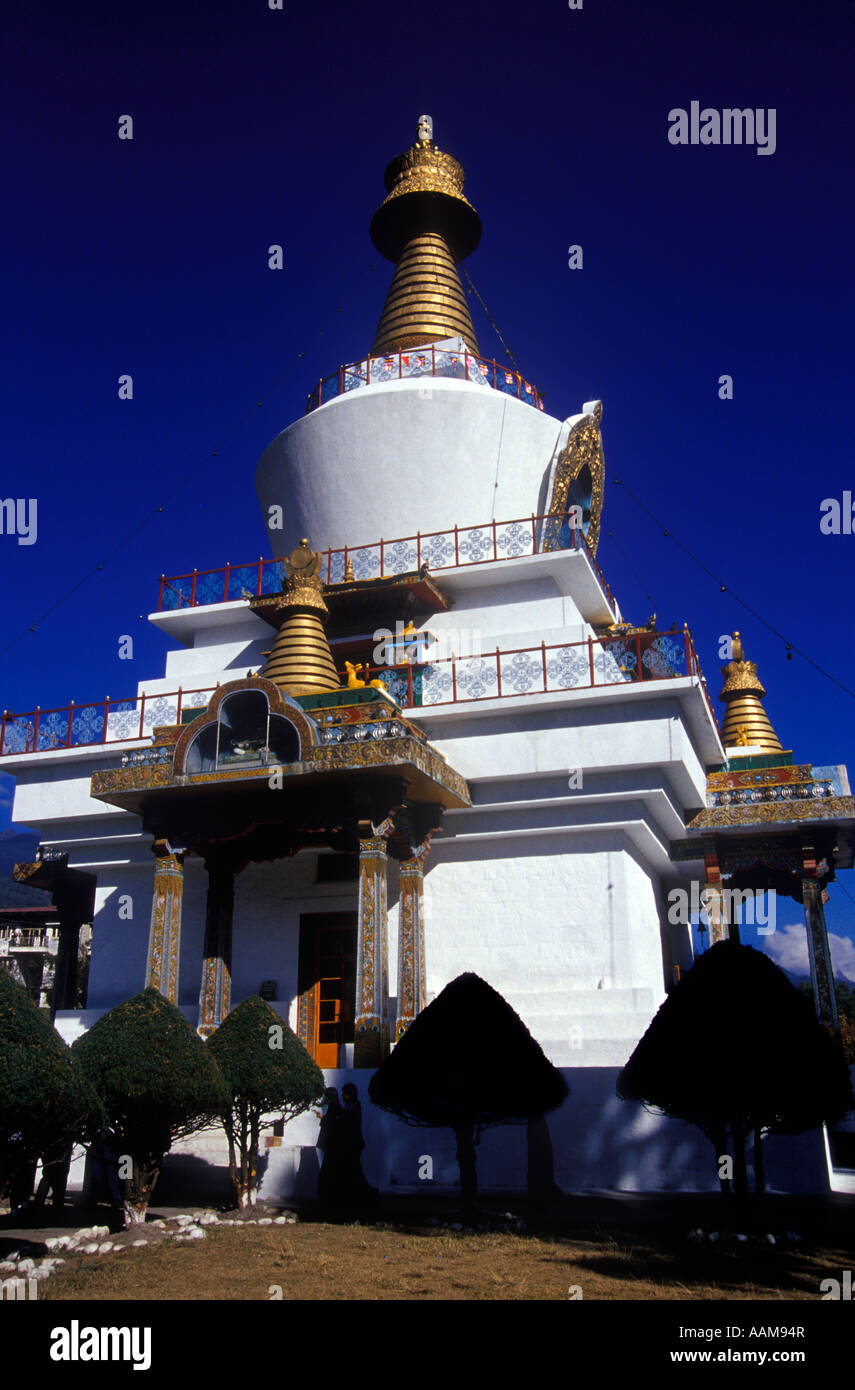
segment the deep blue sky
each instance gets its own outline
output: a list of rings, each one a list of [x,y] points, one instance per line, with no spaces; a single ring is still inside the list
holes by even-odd
[[[3,657],[1,704],[15,710],[130,694],[139,679],[162,670],[165,640],[138,617],[156,607],[157,576],[251,559],[268,552],[252,483],[257,460],[270,438],[301,412],[310,386],[369,345],[391,273],[366,235],[387,161],[411,143],[419,113],[433,114],[438,145],[460,157],[485,233],[467,268],[523,368],[561,418],[602,397],[606,464],[734,590],[846,685],[855,690],[855,650],[849,638],[855,536],[819,534],[819,502],[854,486],[849,423],[852,375],[852,85],[855,15],[852,3],[650,3],[586,0],[580,12],[559,0],[486,4],[267,6],[266,0],[85,7],[7,3],[2,56],[4,367],[2,375],[3,495],[39,498],[39,542],[27,548],[0,536],[0,647],[6,646],[170,493],[287,368],[293,368],[265,405],[94,578]],[[814,764],[852,762],[852,699],[780,643],[701,571],[610,481],[600,559],[625,612],[690,622],[713,693],[718,694],[718,635],[739,627],[769,692],[767,707],[785,746]],[[777,152],[768,158],[747,147],[673,147],[667,140],[667,111],[701,104],[777,109]],[[855,908],[834,888],[831,927],[851,929]],[[363,278],[360,289],[295,369],[293,360]],[[505,355],[476,305],[472,308],[483,351]],[[134,374],[134,402],[117,400],[117,377]],[[267,269],[269,244],[285,245],[285,270]],[[135,141],[117,140],[117,118],[134,116]],[[136,661],[118,660],[118,638],[135,636]],[[584,270],[567,269],[569,244],[583,244]],[[734,376],[734,400],[717,399],[720,374]]]

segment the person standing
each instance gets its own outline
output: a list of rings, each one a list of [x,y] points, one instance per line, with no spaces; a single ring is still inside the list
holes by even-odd
[[[73,1147],[72,1141],[68,1141],[57,1151],[52,1151],[42,1155],[42,1174],[34,1200],[34,1207],[39,1210],[44,1210],[48,1193],[52,1193],[52,1209],[59,1212],[64,1208],[66,1190]]]
[[[357,1208],[376,1203],[379,1191],[368,1183],[363,1173],[361,1156],[365,1146],[361,1128],[361,1106],[356,1085],[349,1082],[342,1087],[341,1144],[341,1185],[342,1199],[347,1206]]]
[[[342,1110],[337,1089],[333,1087],[327,1087],[324,1092],[324,1108],[322,1112],[317,1147],[322,1152],[322,1160],[318,1180],[317,1196],[321,1204],[326,1207],[334,1206],[338,1202],[341,1183],[341,1128]]]

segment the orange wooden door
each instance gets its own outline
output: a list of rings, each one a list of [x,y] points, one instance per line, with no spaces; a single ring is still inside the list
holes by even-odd
[[[315,977],[315,1008],[316,1032],[314,1052],[316,1062],[320,1067],[335,1068],[343,1064],[342,1045],[353,1042],[354,1026],[356,947],[356,926],[318,924],[317,932],[317,961]]]

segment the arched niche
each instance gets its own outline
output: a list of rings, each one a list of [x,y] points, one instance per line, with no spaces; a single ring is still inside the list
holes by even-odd
[[[565,446],[552,467],[547,485],[548,499],[547,506],[548,516],[542,525],[541,550],[548,551],[567,548],[576,544],[576,534],[580,528],[591,554],[596,554],[604,496],[604,463],[600,425],[602,410],[600,402],[592,402],[584,415],[570,428]]]
[[[281,713],[274,707],[284,703],[276,687],[245,682],[220,689],[207,714],[194,722],[182,737],[176,749],[175,770],[190,776],[259,769],[269,766],[291,764],[302,760],[304,745],[314,743],[310,722],[298,706]]]

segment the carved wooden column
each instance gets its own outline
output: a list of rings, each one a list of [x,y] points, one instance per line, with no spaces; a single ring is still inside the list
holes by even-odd
[[[803,864],[802,893],[812,985],[818,1020],[822,1023],[836,1029],[839,1025],[832,965],[822,895],[822,881],[819,875],[813,845],[806,842],[803,846]]]
[[[156,860],[145,986],[157,989],[172,1003],[177,1003],[179,974],[184,852],[175,850],[167,840],[156,840],[153,847]]]
[[[233,863],[225,859],[212,857],[206,860],[208,878],[205,936],[197,1031],[201,1037],[209,1037],[229,1013],[230,1001],[235,870]]]
[[[376,1067],[389,1053],[388,1002],[387,877],[387,838],[393,824],[387,820],[379,827],[360,821],[358,927],[356,975],[356,1013],[354,1039],[354,1066],[359,1067]]]
[[[705,893],[709,926],[709,945],[734,937],[738,940],[738,927],[729,923],[726,902],[723,897],[723,889],[717,852],[713,849],[705,849],[706,888]]]
[[[423,886],[424,862],[431,847],[426,839],[421,845],[413,848],[410,858],[400,863],[399,923],[397,987],[397,1013],[394,1040],[398,1041],[425,1005],[425,956]]]

